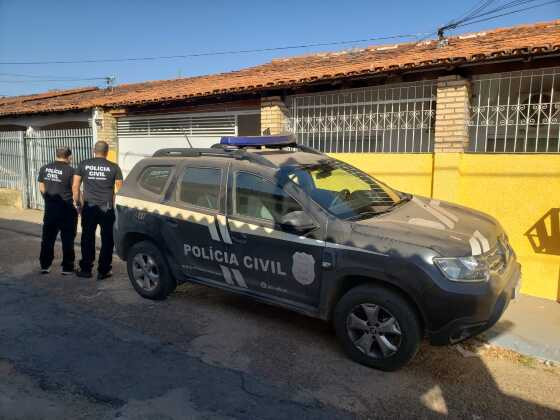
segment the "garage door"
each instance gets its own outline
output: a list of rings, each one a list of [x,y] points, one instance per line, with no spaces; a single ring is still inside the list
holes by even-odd
[[[258,135],[260,130],[260,117],[257,110],[223,113],[198,113],[118,118],[117,127],[119,156],[118,160],[125,177],[139,160],[152,155],[157,150],[162,148],[185,147],[209,147],[218,142],[222,136],[233,135]]]

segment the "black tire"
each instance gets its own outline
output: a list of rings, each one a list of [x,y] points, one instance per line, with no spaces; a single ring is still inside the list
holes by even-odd
[[[133,245],[129,250],[127,254],[127,270],[129,278],[135,290],[144,298],[155,300],[160,300],[164,299],[176,289],[176,282],[171,273],[167,262],[165,258],[156,246],[151,241],[142,241]],[[145,265],[143,269],[140,260],[144,261]],[[145,280],[141,282],[139,272]]]
[[[393,371],[402,367],[412,359],[418,350],[422,335],[420,323],[416,312],[406,300],[397,293],[383,287],[375,285],[361,285],[350,290],[340,299],[335,308],[333,319],[336,333],[345,351],[351,359],[361,364],[384,371]],[[370,322],[371,319],[377,319],[377,322]]]

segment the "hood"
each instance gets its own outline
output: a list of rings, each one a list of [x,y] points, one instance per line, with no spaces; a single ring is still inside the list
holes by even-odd
[[[352,227],[353,231],[359,235],[374,235],[433,249],[443,256],[460,256],[477,255],[485,252],[494,247],[503,231],[498,222],[490,216],[481,212],[465,207],[450,203],[417,196],[413,196],[411,200],[397,207],[388,213],[367,219],[355,222]]]

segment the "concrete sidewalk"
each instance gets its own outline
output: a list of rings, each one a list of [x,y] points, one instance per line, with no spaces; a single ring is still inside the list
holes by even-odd
[[[41,237],[42,230],[43,216],[44,212],[42,210],[22,209],[5,206],[0,206],[0,226],[5,229],[18,233],[34,236]],[[77,235],[74,243],[79,246],[81,235],[81,223],[79,218],[77,228]],[[96,247],[99,248],[100,244],[99,227],[96,233]]]
[[[501,347],[507,348],[523,354],[560,363],[560,303],[554,301],[526,295],[522,295],[517,299],[511,302],[508,308],[498,323],[491,329],[481,335],[484,340]]]
[[[560,303],[526,295],[521,295],[518,299],[512,302],[498,323],[491,329],[481,335],[484,340],[501,347],[513,350],[525,355],[553,361],[560,363]],[[0,206],[0,228],[24,234],[40,237],[43,212],[35,210],[23,210],[10,207]],[[78,224],[78,233],[81,229],[80,224]]]

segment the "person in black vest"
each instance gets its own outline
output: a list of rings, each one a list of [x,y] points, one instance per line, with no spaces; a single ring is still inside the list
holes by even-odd
[[[114,246],[113,231],[113,225],[115,220],[114,205],[114,194],[122,185],[122,172],[118,165],[106,159],[109,149],[108,143],[99,140],[94,147],[94,158],[82,161],[74,177],[73,186],[73,194],[75,205],[81,209],[81,224],[82,228],[80,269],[77,273],[78,277],[91,278],[92,270],[95,259],[95,233],[98,225],[100,226],[101,240],[101,248],[98,262],[97,279],[101,280],[111,276],[112,262],[112,255]],[[80,197],[80,187],[83,181],[83,198]]]
[[[40,168],[38,177],[39,189],[44,198],[45,207],[40,255],[39,259],[42,273],[48,274],[54,257],[54,245],[59,232],[61,237],[63,253],[62,268],[62,274],[66,275],[74,273],[74,263],[75,259],[74,244],[77,226],[77,213],[72,200],[72,186],[75,169],[70,165],[71,155],[71,150],[66,147],[56,149],[56,160]]]

